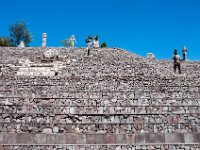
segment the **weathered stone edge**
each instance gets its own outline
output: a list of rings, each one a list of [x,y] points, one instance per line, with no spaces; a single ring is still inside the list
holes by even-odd
[[[74,133],[56,134],[43,134],[21,133],[1,133],[0,136],[0,145],[56,145],[60,144],[65,145],[73,144],[74,145],[82,145],[89,144],[94,145],[92,144],[105,145],[143,145],[164,144],[200,144],[200,133],[175,133],[171,134],[167,133],[166,134],[162,133],[150,134],[78,134]]]

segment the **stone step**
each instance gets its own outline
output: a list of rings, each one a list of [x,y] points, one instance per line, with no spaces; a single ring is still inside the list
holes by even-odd
[[[117,145],[109,144],[105,145],[95,144],[85,144],[81,145],[75,144],[68,144],[50,145],[33,145],[29,144],[23,145],[13,145],[15,146],[4,145],[0,146],[0,149],[3,150],[14,150],[12,149],[19,150],[155,150],[153,149],[158,150],[199,150],[200,148],[200,146],[197,144],[184,144],[179,143],[175,144],[160,144],[142,145],[137,145],[123,144]]]
[[[62,134],[56,133],[58,134],[42,134],[20,133],[1,133],[0,136],[0,145],[18,145],[16,146],[23,145],[41,145],[45,146],[50,145],[116,145],[114,146],[121,145],[138,145],[165,145],[163,144],[170,145],[196,145],[200,143],[200,133],[166,133],[144,134],[80,134],[74,133]]]
[[[0,128],[0,132],[5,133],[91,133],[99,133],[97,134],[114,133],[132,134],[139,133],[183,133],[200,132],[200,124],[198,123],[194,124],[190,123],[159,123],[142,123],[138,122],[130,123],[58,123],[53,122],[49,123],[45,123],[40,120],[42,122],[32,122],[26,123],[22,121],[21,123],[12,121],[13,122],[0,122],[1,127]]]
[[[94,116],[105,115],[145,115],[166,114],[200,114],[200,106],[198,105],[149,105],[143,106],[145,105],[119,106],[105,106],[91,105],[87,106],[77,104],[77,106],[61,105],[53,105],[49,104],[43,105],[32,105],[24,104],[19,105],[14,105],[10,104],[0,106],[0,114],[40,114],[49,115],[47,114],[56,115],[63,115],[67,114],[74,115],[81,115],[85,116],[86,115],[90,116],[90,115]]]
[[[0,97],[0,106],[8,106],[15,107],[26,106],[30,105],[30,108],[34,106],[34,108],[41,107],[65,107],[68,109],[69,107],[73,108],[74,107],[93,107],[96,109],[108,110],[110,107],[117,108],[121,107],[121,109],[125,109],[145,107],[151,110],[152,109],[154,109],[150,107],[155,107],[155,109],[157,108],[158,110],[163,108],[164,111],[172,111],[182,107],[186,107],[186,111],[187,110],[191,110],[191,107],[198,107],[200,103],[200,99],[199,97],[189,98],[188,97],[182,98],[155,98],[143,97],[137,98],[123,97],[106,97],[98,95],[84,95],[89,97],[79,97],[79,94],[76,98],[69,95],[69,97],[57,97],[51,98],[53,97],[39,97],[35,98],[27,97],[10,97],[12,96],[4,97]],[[189,109],[187,109],[188,106]],[[103,98],[98,98],[101,97]]]

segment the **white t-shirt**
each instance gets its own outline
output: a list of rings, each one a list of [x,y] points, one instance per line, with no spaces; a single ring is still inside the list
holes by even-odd
[[[180,63],[180,57],[177,53],[177,55],[173,55],[174,63]]]

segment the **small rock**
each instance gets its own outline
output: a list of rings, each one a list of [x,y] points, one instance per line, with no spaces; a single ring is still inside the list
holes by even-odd
[[[51,128],[44,128],[42,132],[43,133],[49,134],[53,133]]]
[[[55,126],[54,128],[53,126],[53,133],[58,133],[59,131],[59,127]]]

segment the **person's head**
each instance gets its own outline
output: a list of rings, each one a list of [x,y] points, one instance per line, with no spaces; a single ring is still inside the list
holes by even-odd
[[[178,53],[177,49],[174,49],[174,55],[177,55]]]

